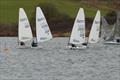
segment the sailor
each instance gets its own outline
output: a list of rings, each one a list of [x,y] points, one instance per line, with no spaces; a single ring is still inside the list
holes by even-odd
[[[20,46],[25,46],[25,43],[21,41],[20,44]]]
[[[31,45],[33,46],[31,47],[37,47],[38,45],[36,41],[34,40],[36,39],[34,39]]]
[[[82,45],[87,46],[87,43],[82,43]]]
[[[73,48],[76,48],[76,45],[75,44],[71,44],[72,49]]]
[[[68,46],[71,48],[75,48],[77,46],[74,44],[68,43]]]
[[[120,43],[120,39],[116,39],[116,42],[119,43]]]

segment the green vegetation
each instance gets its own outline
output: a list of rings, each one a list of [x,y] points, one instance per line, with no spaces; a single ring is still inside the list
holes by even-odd
[[[0,0],[0,23],[13,23],[17,22],[18,16],[18,12],[20,7],[23,7],[25,10],[28,17],[30,17],[30,14],[34,8],[35,4],[35,2],[30,0],[29,1],[27,0]]]
[[[76,1],[72,0],[0,0],[0,24],[6,24],[17,23],[18,17],[18,12],[20,7],[23,7],[24,8],[29,19],[31,18],[35,10],[35,6],[36,6],[41,3],[49,3],[54,5],[58,11],[62,14],[64,14],[72,18],[76,17],[76,15],[80,7],[83,7],[85,11],[86,17],[91,17],[95,16],[95,14],[98,9],[101,10],[102,14],[102,15],[106,15],[110,10],[115,10],[109,6],[112,5],[105,2],[100,4],[98,3],[92,3],[92,1],[86,2],[83,0],[84,1],[80,0],[74,0]]]

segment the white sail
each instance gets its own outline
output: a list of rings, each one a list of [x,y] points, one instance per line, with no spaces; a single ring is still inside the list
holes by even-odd
[[[23,8],[20,8],[19,11],[19,18],[18,31],[18,35],[19,41],[22,41],[23,42],[31,40],[33,37],[30,25],[27,17],[25,12]]]
[[[88,42],[91,43],[97,43],[99,40],[100,26],[100,11],[98,9],[96,16],[92,25],[91,32],[90,30],[89,38]]]
[[[74,24],[71,35],[70,40],[69,44],[70,43],[75,44],[80,44],[85,42],[85,17],[83,8],[80,8],[75,21]]]
[[[52,35],[46,20],[42,11],[40,7],[37,7],[36,10],[36,32],[37,42],[44,42],[49,40],[52,39]]]

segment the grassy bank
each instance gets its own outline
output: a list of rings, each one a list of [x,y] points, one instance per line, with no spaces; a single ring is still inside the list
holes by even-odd
[[[34,10],[36,5],[40,3],[50,3],[54,5],[55,5],[55,6],[58,10],[59,12],[67,15],[71,17],[72,18],[76,17],[76,15],[78,11],[79,8],[82,7],[86,10],[85,11],[86,17],[93,17],[98,9],[101,10],[102,14],[103,15],[104,15],[110,11],[111,10],[116,10],[113,8],[109,6],[112,4],[108,4],[109,2],[108,3],[104,2],[98,3],[99,2],[95,3],[91,2],[92,1],[87,1],[87,2],[83,0],[83,1],[76,0],[78,1],[70,0],[0,0],[0,23],[9,24],[13,23],[17,23],[18,15],[18,9],[21,7],[23,7],[25,10],[29,19],[30,19]]]

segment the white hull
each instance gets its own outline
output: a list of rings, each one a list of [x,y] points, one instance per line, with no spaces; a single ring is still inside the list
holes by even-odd
[[[16,48],[21,49],[29,49],[31,47],[29,46],[19,46]]]
[[[20,46],[16,48],[21,49],[42,49],[44,47],[40,46],[36,47],[28,46]]]
[[[34,47],[31,46],[32,49],[42,49],[43,47],[42,46]]]
[[[87,49],[87,46],[77,46],[77,47],[65,46],[65,49],[72,50],[82,50]]]
[[[104,44],[108,44],[115,45],[120,45],[120,43],[119,43],[115,41],[105,41]]]

